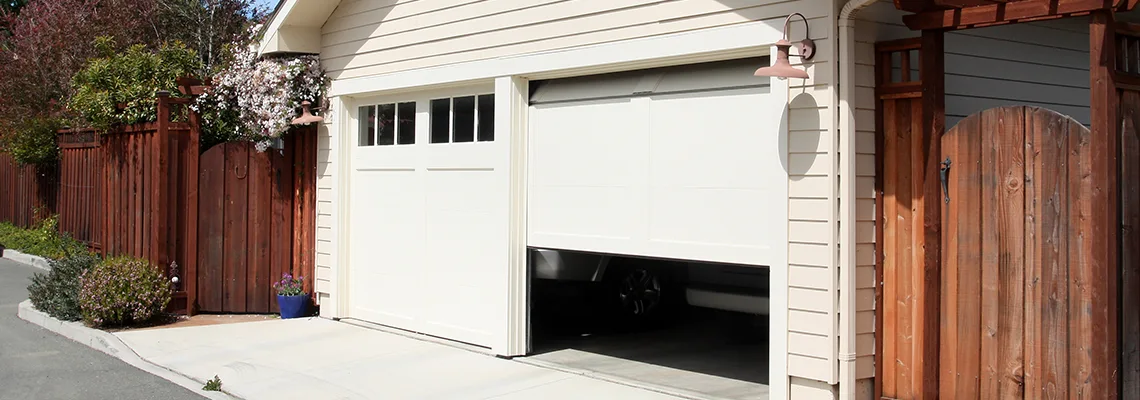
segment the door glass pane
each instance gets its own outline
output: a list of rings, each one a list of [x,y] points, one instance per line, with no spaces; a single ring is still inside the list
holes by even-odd
[[[391,145],[395,143],[395,104],[383,104],[378,106],[379,111],[378,134],[378,145]]]
[[[494,141],[494,94],[491,95],[482,95],[478,97],[478,141]]]
[[[450,140],[450,99],[436,99],[431,101],[431,106],[430,143],[448,143]]]
[[[375,130],[376,106],[364,106],[359,108],[359,146],[371,146],[375,145]]]
[[[472,96],[454,98],[453,142],[473,142],[475,137],[475,97]]]
[[[402,145],[415,143],[416,126],[415,122],[416,102],[408,102],[398,104],[398,115],[399,119],[397,133],[397,143]]]

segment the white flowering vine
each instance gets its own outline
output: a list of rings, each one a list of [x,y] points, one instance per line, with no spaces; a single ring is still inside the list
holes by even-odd
[[[329,82],[320,65],[319,57],[315,55],[294,55],[262,58],[258,56],[257,41],[252,39],[259,26],[255,26],[251,28],[251,35],[241,43],[235,43],[233,60],[213,77],[213,86],[197,99],[194,109],[202,114],[205,126],[224,131],[211,133],[227,140],[249,140],[255,142],[258,151],[264,151],[274,139],[279,138],[288,131],[303,101],[320,105]]]

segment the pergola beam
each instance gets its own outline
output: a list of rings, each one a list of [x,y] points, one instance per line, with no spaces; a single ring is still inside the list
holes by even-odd
[[[1099,10],[1118,8],[1126,1],[1132,2],[1137,0],[1024,0],[962,8],[930,11],[904,16],[903,20],[907,27],[913,30],[948,30],[963,29],[982,26],[1056,18],[1083,14]],[[973,1],[971,0],[953,0],[957,1]]]

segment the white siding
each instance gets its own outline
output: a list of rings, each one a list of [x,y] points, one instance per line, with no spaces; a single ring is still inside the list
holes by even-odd
[[[322,314],[328,316],[338,316],[333,296],[337,282],[334,268],[337,244],[335,234],[335,186],[336,154],[332,149],[332,134],[335,130],[330,128],[337,118],[330,117],[338,110],[329,110],[325,123],[318,128],[317,181],[317,190],[316,195],[317,207],[315,270],[314,277],[315,287],[320,303],[327,306],[321,309]]]
[[[765,4],[741,0],[619,0],[601,1],[579,0],[495,0],[491,1],[421,0],[414,1],[362,0],[342,3],[322,28],[322,59],[330,75],[336,79],[382,74],[405,70],[532,53],[652,36],[782,17],[797,10],[815,18],[821,16],[828,3],[820,0],[818,6],[806,7],[799,1],[774,2]]]

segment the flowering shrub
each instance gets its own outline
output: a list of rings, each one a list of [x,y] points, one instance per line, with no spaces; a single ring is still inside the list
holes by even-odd
[[[172,296],[172,289],[158,269],[144,260],[127,257],[118,257],[105,260],[81,275],[80,283],[79,301],[83,320],[92,326],[119,325],[145,322],[162,313]]]
[[[294,277],[291,273],[285,273],[279,282],[274,283],[273,287],[277,290],[278,295],[283,296],[293,296],[304,295],[303,282],[303,277],[301,276]]]
[[[258,151],[264,151],[273,139],[280,137],[288,131],[302,102],[307,100],[319,105],[324,95],[328,82],[317,55],[296,55],[259,58],[255,36],[260,26],[254,26],[247,37],[232,45],[233,57],[231,63],[213,77],[213,87],[197,99],[193,108],[202,114],[206,134],[215,137],[250,140],[256,142]]]

